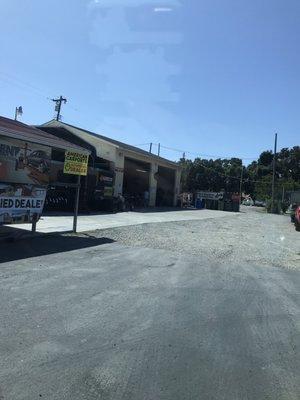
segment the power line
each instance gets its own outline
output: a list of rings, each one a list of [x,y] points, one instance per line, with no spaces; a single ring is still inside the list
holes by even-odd
[[[149,143],[136,144],[132,145],[137,147],[140,146],[140,147],[143,146],[148,146],[152,143],[149,142]]]
[[[52,97],[49,95],[42,89],[17,77],[2,71],[0,73],[2,77],[0,75],[0,80],[9,84],[11,84],[24,90],[24,89],[34,94],[42,97],[46,100],[52,100]],[[76,112],[80,111],[79,110],[78,108],[71,106],[73,105],[68,104],[69,107]]]
[[[201,153],[188,151],[187,150],[179,149],[174,148],[161,145],[161,149],[162,148],[173,151],[183,154],[184,152],[185,156],[187,154],[205,157],[214,158],[221,158],[225,159],[238,158],[244,160],[255,160],[258,158],[256,157],[238,157],[228,156],[226,157],[222,155],[214,155]]]
[[[61,96],[59,99],[51,99],[43,90],[36,86],[8,73],[1,71],[0,74],[5,77],[1,79],[11,84],[19,86],[25,86],[29,90],[37,95],[37,94],[48,100],[52,100],[56,102],[57,108],[59,108],[56,119],[60,117],[60,112],[62,100],[65,104],[67,100]],[[164,146],[160,144],[152,143],[151,146],[157,146],[161,149],[164,149],[180,153],[185,158],[187,154],[194,156],[203,157],[214,158],[212,159],[220,158],[225,159],[238,158],[242,160],[257,160],[257,157],[244,157],[216,155],[193,152],[185,150]],[[73,106],[69,104],[70,108],[77,112],[80,111],[78,108],[74,108]],[[137,146],[147,146],[151,143],[144,143],[146,144],[134,145]]]
[[[214,167],[208,166],[204,164],[200,163],[197,163],[204,168],[209,170],[213,172],[218,175],[227,179],[234,179],[239,181],[241,180],[241,176],[238,177],[224,174],[218,171],[216,171]],[[253,180],[249,178],[242,178],[243,180],[243,182],[262,183],[269,184],[268,182],[264,182],[260,180]]]
[[[205,165],[206,164],[199,163],[199,165],[206,169],[208,169],[223,177],[230,179],[234,179],[239,180],[242,178],[240,177],[238,177],[227,175],[215,170],[213,167]],[[158,144],[150,142],[150,143],[135,144],[134,146],[149,146],[150,144],[150,148],[149,152],[151,153],[152,151],[152,147],[154,146],[158,146],[159,149],[159,142]],[[260,182],[262,181],[249,180],[251,179],[247,178],[243,180],[245,181],[244,182]],[[168,147],[160,145],[160,148],[165,148],[169,149]],[[179,149],[178,152],[181,152]],[[185,155],[185,151],[183,154]]]
[[[5,82],[22,88],[23,90],[25,86],[25,89],[29,90],[33,93],[42,97],[48,100],[51,98],[41,89],[17,77],[2,71],[0,73],[2,76],[0,79]]]

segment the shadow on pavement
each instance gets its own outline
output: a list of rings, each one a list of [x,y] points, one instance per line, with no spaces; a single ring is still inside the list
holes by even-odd
[[[188,208],[170,207],[150,207],[146,208],[136,208],[132,211],[134,212],[141,213],[145,213],[168,212],[172,212],[181,211],[179,212],[188,211],[201,211],[201,210],[193,208]]]
[[[126,212],[130,211],[131,212],[144,213],[167,212],[181,211],[185,211],[198,210],[194,208],[167,207],[149,207],[145,208],[141,207],[135,207],[132,211],[128,210],[125,211]],[[43,212],[41,219],[43,219],[43,217],[56,217],[73,216],[73,212],[51,211],[46,211],[48,212]],[[79,216],[107,215],[122,214],[123,212],[124,211],[113,212],[98,211],[82,212],[83,211],[79,212]]]
[[[34,257],[57,253],[66,252],[79,249],[97,246],[114,242],[114,240],[107,238],[97,238],[89,236],[85,236],[45,235],[41,235],[16,241],[9,241],[11,242],[4,241],[0,242],[0,263]]]

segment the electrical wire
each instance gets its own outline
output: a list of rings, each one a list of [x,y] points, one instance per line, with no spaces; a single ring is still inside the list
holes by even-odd
[[[239,181],[241,180],[241,176],[237,177],[229,175],[227,175],[215,170],[213,167],[207,166],[201,163],[197,163],[201,166],[206,169],[208,169],[218,175],[227,179],[234,179]],[[245,182],[258,183],[263,183],[268,184],[268,182],[264,182],[256,180],[253,180],[248,178],[244,178],[243,180],[244,184]]]
[[[149,146],[152,144],[150,143],[144,143],[142,144],[136,144],[132,145],[137,147],[140,146],[140,147],[143,146]]]
[[[36,86],[29,83],[17,77],[2,71],[0,71],[0,75],[4,76],[4,79],[0,77],[1,80],[5,81],[10,84],[13,84],[20,87],[25,86],[29,90],[37,95],[41,96],[48,101],[53,99],[47,95],[44,91]],[[186,155],[188,154],[193,156],[202,157],[206,157],[214,159],[219,159],[217,158],[226,159],[237,158],[243,160],[257,160],[257,157],[235,157],[229,156],[225,157],[222,155],[214,155],[195,152],[188,151],[180,149],[170,147],[162,145],[160,145],[160,149],[164,149],[172,151]],[[146,146],[152,144],[152,146],[159,146],[159,144],[155,143],[144,143],[140,144],[137,144],[133,146]],[[77,112],[81,111],[68,103],[67,103],[70,108]],[[234,179],[239,179],[238,177]]]
[[[42,97],[47,100],[51,100],[53,99],[40,88],[25,81],[17,77],[2,71],[0,71],[0,79],[5,82],[17,86],[23,86],[32,92]],[[199,153],[188,151],[178,149],[162,145],[160,145],[160,149],[164,149],[177,152],[178,153],[204,157],[229,159],[233,157],[226,157],[222,156]],[[76,107],[74,107],[68,103],[67,104],[69,108],[76,112],[81,111]],[[250,158],[246,157],[240,158],[242,157],[234,157],[235,158],[239,158],[243,160],[254,160],[258,158],[256,157]],[[133,146],[143,146],[150,145],[151,143],[144,143],[142,144],[137,144]],[[153,143],[152,142],[152,146],[159,146],[157,143]]]
[[[244,160],[255,160],[258,158],[256,157],[235,157],[229,156],[225,157],[221,155],[215,155],[199,153],[188,151],[178,149],[161,145],[161,148],[177,152],[183,154],[188,154],[205,157],[214,158],[220,158],[225,159],[238,158]]]
[[[6,72],[0,71],[0,80],[9,84],[11,84],[24,90],[28,90],[32,93],[41,97],[48,101],[50,100],[50,101],[56,96],[51,96],[47,94],[44,90],[21,79]],[[79,108],[73,107],[68,101],[67,106],[76,112],[79,112]]]
[[[35,94],[40,96],[48,100],[51,100],[51,97],[50,97],[41,89],[17,77],[2,71],[0,71],[0,75],[3,77],[0,76],[0,79],[5,82],[23,88],[25,85],[25,89],[29,90]]]

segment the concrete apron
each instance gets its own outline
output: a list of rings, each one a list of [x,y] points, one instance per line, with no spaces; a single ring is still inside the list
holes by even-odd
[[[204,210],[183,210],[167,211],[127,212],[112,214],[80,215],[78,218],[78,232],[106,229],[124,226],[136,225],[150,223],[159,223],[181,221],[196,220],[220,218],[241,215],[238,213],[232,213],[222,211],[202,209]],[[37,224],[37,232],[41,233],[60,232],[69,232],[72,230],[73,216],[43,216]],[[23,231],[27,231],[31,230],[31,224],[16,225],[13,225],[13,229],[22,229]]]

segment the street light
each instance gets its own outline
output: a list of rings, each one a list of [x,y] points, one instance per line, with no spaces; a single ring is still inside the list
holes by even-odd
[[[22,116],[23,112],[22,106],[18,106],[20,107],[16,107],[15,112],[15,119],[17,122],[17,118],[19,115]]]

